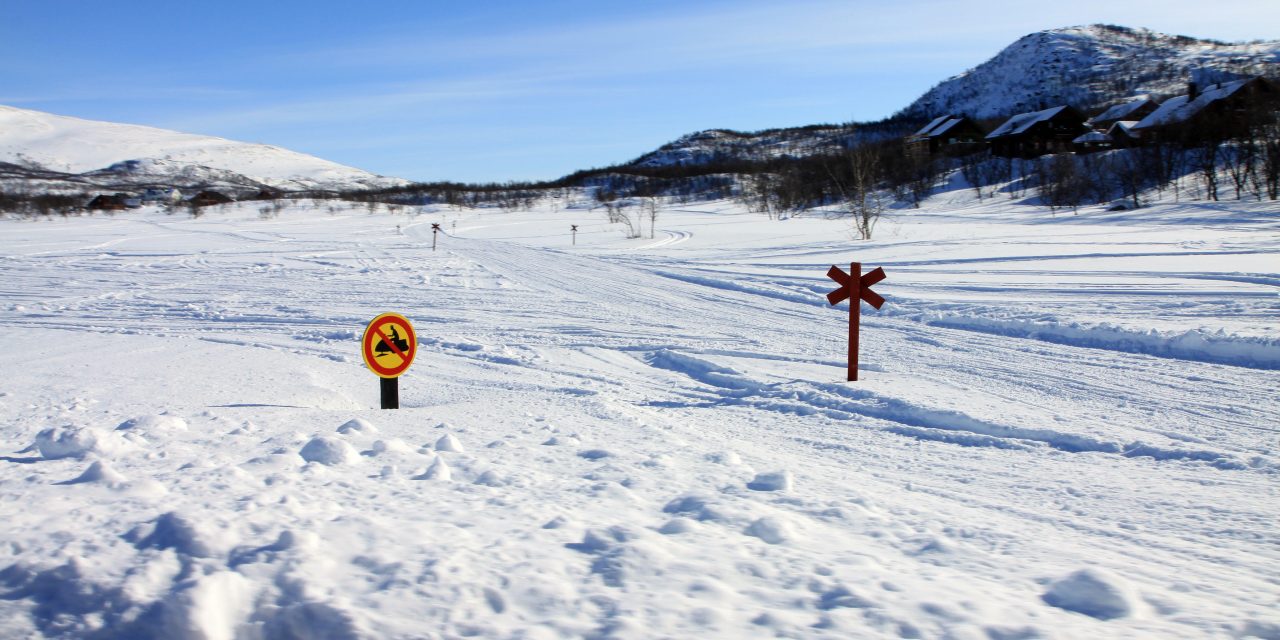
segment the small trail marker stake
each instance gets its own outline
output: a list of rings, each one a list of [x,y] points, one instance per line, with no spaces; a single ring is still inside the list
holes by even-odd
[[[433,239],[433,243],[432,248],[434,252],[436,250],[437,238],[437,234],[441,229],[439,223],[432,223]]]
[[[885,272],[879,267],[865,274],[861,274],[861,264],[854,261],[848,274],[833,264],[826,276],[842,286],[827,294],[828,301],[833,306],[846,299],[850,300],[848,381],[857,381],[859,341],[860,309],[860,301],[865,301],[878,310],[886,300],[869,288],[887,277]]]
[[[576,247],[576,234],[578,229],[578,225],[574,224],[576,225],[571,225],[572,236],[573,240],[572,244]]]
[[[398,377],[406,371],[416,355],[417,345],[416,335],[410,322],[404,316],[394,313],[384,313],[373,319],[366,328],[362,340],[362,356],[368,368],[380,377],[381,409],[399,409]]]

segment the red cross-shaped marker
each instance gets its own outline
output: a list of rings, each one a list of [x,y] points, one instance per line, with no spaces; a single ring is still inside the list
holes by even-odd
[[[826,275],[842,286],[827,294],[828,301],[833,306],[846,299],[850,299],[849,345],[848,381],[857,381],[858,357],[858,339],[860,319],[860,301],[864,301],[879,310],[884,303],[885,299],[869,288],[887,277],[885,272],[879,267],[865,274],[861,274],[861,264],[854,261],[851,265],[851,275],[833,265]]]

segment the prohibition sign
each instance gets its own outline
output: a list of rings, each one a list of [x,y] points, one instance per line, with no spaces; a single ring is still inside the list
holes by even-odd
[[[415,331],[406,317],[395,313],[384,313],[372,320],[366,329],[362,341],[362,356],[368,368],[381,378],[397,378],[408,369],[416,354],[417,343]]]

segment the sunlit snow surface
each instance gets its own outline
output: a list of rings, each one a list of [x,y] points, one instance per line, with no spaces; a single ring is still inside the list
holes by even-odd
[[[1271,636],[1280,635],[1280,399],[1280,206],[1266,203],[1163,204],[1133,212],[1057,212],[957,195],[885,218],[871,243],[854,241],[848,221],[815,216],[773,222],[728,203],[673,205],[660,213],[654,238],[630,240],[582,200],[519,213],[436,210],[408,215],[306,202],[265,220],[255,204],[210,211],[198,221],[155,211],[42,222],[0,220],[0,636],[140,638],[542,638],[953,637],[957,638]],[[408,315],[421,339],[416,363],[401,380],[401,411],[378,411],[378,380],[362,365],[357,342],[366,322],[386,310]],[[884,310],[863,309],[861,382],[844,383],[847,310],[826,305],[827,268],[856,261],[886,269]],[[432,253],[430,222],[446,230]]]

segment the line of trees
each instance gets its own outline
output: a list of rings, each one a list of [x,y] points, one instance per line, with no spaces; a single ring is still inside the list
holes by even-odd
[[[848,127],[844,134],[828,135],[809,149],[790,146],[786,155],[748,158],[723,157],[698,164],[624,165],[583,170],[553,181],[468,184],[451,182],[423,183],[377,190],[281,194],[288,198],[335,199],[395,207],[437,204],[458,207],[497,207],[507,211],[528,210],[547,200],[561,204],[578,189],[587,189],[612,222],[623,224],[628,237],[654,236],[660,198],[672,202],[733,198],[774,220],[802,210],[822,209],[827,215],[848,216],[859,238],[871,239],[880,215],[890,206],[916,206],[935,189],[942,177],[955,171],[972,187],[979,199],[994,197],[1033,198],[1054,209],[1123,200],[1133,208],[1143,206],[1144,193],[1171,194],[1176,198],[1280,200],[1280,119],[1269,105],[1244,112],[1237,110],[1204,117],[1178,132],[1168,132],[1142,146],[1081,155],[1061,154],[1034,159],[1002,158],[983,152],[961,157],[921,157],[908,151],[903,137],[916,123],[894,122],[898,136],[884,123],[869,131]],[[84,197],[73,195],[0,193],[0,211],[36,216],[65,215],[80,210]],[[262,216],[278,213],[276,207]]]

